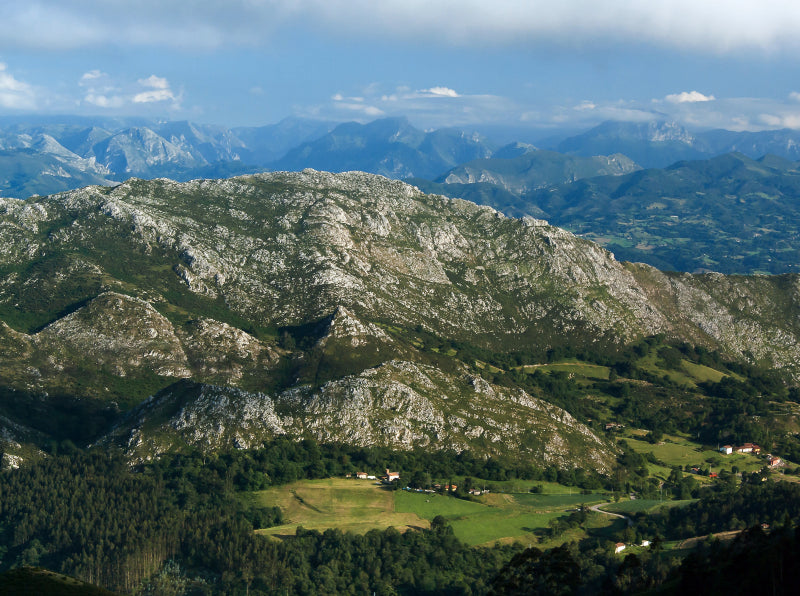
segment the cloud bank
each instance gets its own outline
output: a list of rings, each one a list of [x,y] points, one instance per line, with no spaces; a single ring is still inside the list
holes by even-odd
[[[154,75],[136,81],[136,83],[121,84],[112,80],[111,75],[96,69],[87,72],[82,75],[78,83],[80,87],[84,89],[83,103],[103,109],[121,109],[136,104],[159,104],[174,109],[180,108],[180,99],[172,90],[169,81],[165,78]]]
[[[672,103],[693,103],[713,101],[716,99],[714,95],[705,95],[696,91],[692,91],[690,92],[683,92],[676,94],[670,94],[665,97],[665,101]]]
[[[24,109],[31,109],[36,107],[35,96],[32,86],[24,82],[19,80],[7,71],[7,65],[4,63],[0,63],[0,107],[17,110]]]
[[[783,0],[665,0],[655,3],[632,0],[563,0],[559,4],[546,0],[463,0],[459,2],[418,0],[231,0],[222,3],[216,0],[140,0],[134,4],[121,0],[29,0],[25,2],[7,2],[0,10],[0,48],[28,47],[71,48],[102,44],[167,46],[189,48],[266,43],[279,28],[292,27],[323,32],[328,35],[352,35],[374,39],[424,39],[430,42],[460,45],[504,45],[549,42],[576,45],[625,41],[657,45],[682,50],[696,50],[719,53],[742,51],[790,51],[800,48],[800,4]]]

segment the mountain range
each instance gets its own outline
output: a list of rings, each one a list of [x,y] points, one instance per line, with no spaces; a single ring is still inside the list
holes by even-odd
[[[754,159],[770,154],[796,161],[800,158],[800,131],[787,129],[752,132],[746,131],[711,130],[692,132],[674,122],[666,121],[631,122],[607,121],[581,134],[549,144],[545,147],[563,153],[583,156],[604,155],[621,152],[644,168],[662,168],[683,160],[705,159],[732,152],[738,152]]]
[[[429,132],[423,132],[415,128],[404,118],[387,118],[364,125],[356,123],[343,124],[318,139],[306,142],[291,150],[282,158],[270,165],[277,170],[299,171],[307,167],[334,172],[357,170],[384,175],[391,178],[399,179],[411,177],[431,178],[461,163],[491,156],[494,148],[488,140],[476,134],[469,134],[457,129],[441,129]]]
[[[800,164],[770,155],[754,160],[740,153],[730,153],[707,160],[679,162],[667,168],[644,170],[616,177],[606,176],[580,180],[572,184],[562,184],[529,193],[517,204],[518,211],[530,210],[559,225],[598,241],[624,259],[647,262],[662,269],[689,271],[713,270],[729,273],[778,273],[797,271],[800,262],[798,198],[800,194]]]
[[[571,138],[544,141],[540,148],[552,151],[550,162],[558,161],[555,153],[564,154],[567,165],[544,164],[544,153],[537,158],[541,163],[530,163],[535,147],[521,141],[501,146],[488,137],[460,129],[418,130],[404,118],[386,118],[367,123],[337,123],[291,118],[267,126],[229,128],[189,122],[162,122],[134,119],[55,117],[33,121],[21,118],[0,119],[0,195],[20,198],[78,188],[90,184],[115,184],[134,176],[146,178],[167,177],[178,180],[208,177],[220,177],[266,170],[299,171],[307,167],[332,172],[359,170],[399,179],[412,178],[441,182],[488,181],[505,172],[495,184],[516,192],[593,175],[625,173],[634,164],[641,167],[664,167],[684,159],[704,159],[735,151],[756,159],[768,153],[791,160],[800,159],[800,134],[789,130],[755,132],[709,131],[693,133],[671,122],[630,123],[608,122]],[[581,157],[620,162],[587,167]],[[544,166],[548,174],[531,174],[531,166]]]
[[[47,197],[0,200],[0,422],[5,451],[18,454],[46,440],[72,438],[119,445],[134,459],[147,460],[169,450],[246,447],[275,436],[309,437],[352,444],[467,449],[488,455],[513,451],[549,464],[610,469],[617,448],[548,399],[548,394],[502,383],[473,354],[524,351],[542,356],[561,347],[611,353],[645,337],[657,335],[719,351],[729,358],[777,368],[796,378],[800,375],[799,285],[796,275],[739,277],[663,273],[649,266],[618,262],[600,246],[539,220],[509,218],[489,207],[424,193],[407,184],[364,173],[329,174],[310,170],[188,182],[131,180],[115,187],[91,187]]]

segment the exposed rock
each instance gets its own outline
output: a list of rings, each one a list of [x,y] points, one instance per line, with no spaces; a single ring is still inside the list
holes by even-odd
[[[79,356],[83,362],[92,362],[98,367],[110,367],[118,376],[125,376],[131,369],[146,368],[161,376],[186,377],[191,376],[186,356],[170,322],[145,301],[108,291],[98,297],[85,306],[53,323],[34,336],[34,343],[50,350]]]
[[[309,436],[322,442],[339,441],[361,446],[381,445],[402,449],[422,447],[478,450],[487,454],[504,453],[510,445],[539,465],[553,464],[564,467],[591,464],[596,470],[607,471],[612,465],[615,449],[563,410],[518,390],[497,387],[476,378],[454,377],[432,367],[404,361],[392,361],[359,374],[329,382],[317,389],[307,386],[296,387],[273,397],[224,387],[201,385],[168,389],[141,405],[104,441],[114,441],[126,448],[133,459],[144,461],[186,444],[202,449],[245,448],[280,435]]]
[[[490,208],[425,194],[407,184],[357,172],[336,175],[308,170],[298,174],[274,173],[228,179],[186,182],[131,180],[112,189],[95,187],[25,202],[2,200],[0,213],[0,305],[19,322],[14,329],[0,322],[0,371],[7,386],[41,393],[55,387],[109,400],[126,397],[109,379],[155,377],[163,385],[183,377],[202,384],[203,390],[159,393],[119,426],[115,437],[135,453],[153,454],[184,445],[244,448],[275,434],[305,435],[366,445],[468,447],[488,453],[520,449],[538,461],[569,465],[580,460],[607,469],[612,454],[606,445],[562,410],[525,393],[495,386],[454,362],[440,370],[412,346],[395,340],[396,329],[415,330],[500,351],[565,344],[602,348],[658,333],[719,350],[730,356],[768,362],[800,376],[800,287],[796,276],[767,277],[667,274],[645,266],[619,263],[603,248],[539,220],[509,218]],[[314,341],[303,356],[275,347],[277,331],[287,326],[306,329]],[[295,365],[311,367],[313,359],[337,373],[319,380],[287,378]]]
[[[0,459],[0,470],[6,471],[11,470],[18,469],[24,460],[21,456],[3,453]]]
[[[323,335],[318,344],[323,347],[335,340],[343,340],[354,348],[365,345],[371,341],[376,340],[389,343],[393,342],[392,338],[378,326],[370,323],[365,323],[356,318],[346,307],[339,306],[331,317],[327,320]]]

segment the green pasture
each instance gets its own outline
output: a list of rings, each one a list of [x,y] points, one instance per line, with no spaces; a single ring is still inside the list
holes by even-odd
[[[403,531],[410,528],[426,528],[437,515],[446,519],[459,539],[470,545],[489,545],[499,542],[540,543],[542,530],[554,519],[567,515],[582,503],[593,503],[605,500],[601,494],[582,495],[577,491],[570,495],[568,488],[552,483],[535,483],[543,487],[544,494],[493,492],[470,501],[435,493],[421,493],[410,491],[391,491],[370,481],[351,479],[328,479],[297,482],[287,485],[249,493],[244,497],[253,507],[279,506],[287,522],[283,525],[257,531],[263,535],[281,537],[294,535],[298,526],[319,531],[335,528],[356,533],[364,533],[372,529],[384,529],[391,526]],[[574,529],[552,541],[553,545],[581,537],[583,530]],[[613,521],[604,516],[590,513],[591,525],[599,527],[607,525]]]
[[[573,487],[569,487],[553,482],[542,480],[535,480],[515,479],[499,481],[488,480],[472,477],[473,485],[477,488],[491,488],[493,493],[528,493],[533,486],[541,487],[542,493],[547,495],[578,494],[580,489]],[[453,476],[452,481],[457,485],[463,484],[464,476]]]
[[[680,369],[666,369],[659,365],[659,359],[656,350],[637,360],[637,366],[643,370],[658,376],[662,376],[666,375],[671,381],[684,386],[690,389],[695,389],[698,383],[707,382],[718,382],[724,377],[730,375],[727,371],[723,372],[707,366],[691,362],[685,359],[680,360]]]
[[[657,511],[663,507],[671,508],[685,506],[696,501],[695,499],[681,500],[638,499],[617,502],[606,505],[602,509],[613,513],[628,514]]]
[[[377,485],[373,481],[350,479],[326,479],[303,481],[251,493],[246,498],[253,504],[261,507],[278,506],[283,510],[287,524],[262,530],[258,533],[274,536],[294,535],[297,526],[322,531],[329,528],[338,528],[356,533],[364,533],[372,529],[384,529],[391,526],[402,530],[411,527],[427,527],[429,522],[416,515],[395,512],[393,492]]]
[[[537,531],[547,528],[550,521],[569,514],[567,509],[575,505],[562,498],[570,495],[536,495],[550,497],[551,505],[546,508],[540,504],[532,506],[525,503],[526,497],[535,495],[519,494],[490,494],[485,497],[480,497],[478,502],[465,501],[448,496],[404,491],[398,491],[395,495],[395,510],[399,512],[412,513],[429,521],[438,515],[443,516],[451,526],[456,536],[465,543],[472,545],[490,545],[498,541],[505,542],[516,540],[521,542],[536,543],[540,541]],[[554,544],[570,538],[562,536]]]
[[[725,455],[714,449],[707,448],[686,438],[675,435],[665,435],[661,443],[654,444],[634,438],[629,432],[625,439],[630,447],[635,451],[641,453],[652,453],[657,459],[665,464],[667,468],[647,464],[651,469],[651,473],[656,472],[670,474],[670,467],[679,466],[683,469],[687,465],[709,466],[712,472],[718,472],[724,469],[730,471],[733,465],[738,467],[740,471],[748,472],[757,471],[764,465],[764,461],[756,455],[748,454],[737,454]],[[697,476],[700,481],[704,477]]]
[[[607,380],[609,376],[609,367],[587,363],[575,360],[569,360],[561,362],[549,364],[529,365],[520,367],[524,372],[533,373],[537,370],[544,372],[563,372],[574,375],[574,377],[595,380]]]
[[[720,382],[723,377],[727,376],[727,374],[707,366],[691,362],[684,359],[682,362],[682,368],[697,382],[705,382],[710,381],[716,383]]]
[[[637,361],[637,366],[641,369],[654,375],[661,376],[665,375],[673,382],[689,388],[696,388],[695,379],[690,376],[687,372],[675,370],[667,370],[658,365],[659,358],[655,352],[651,352]]]
[[[570,507],[577,507],[584,503],[588,505],[603,502],[607,500],[603,494],[597,493],[587,495],[581,494],[579,490],[575,490],[571,493],[549,494],[537,493],[539,494],[513,494],[514,499],[518,504],[529,507],[540,509],[554,509]]]

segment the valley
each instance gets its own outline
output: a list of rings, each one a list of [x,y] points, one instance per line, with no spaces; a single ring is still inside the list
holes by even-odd
[[[449,2],[266,0],[235,2],[37,0],[3,3],[0,19],[0,596],[792,596],[800,594],[800,20],[800,4],[788,2]]]
[[[782,528],[798,497],[800,336],[796,276],[734,276],[662,272],[646,265],[622,262],[591,241],[534,218],[512,219],[489,207],[424,193],[414,186],[361,172],[331,174],[308,170],[181,183],[133,179],[114,187],[93,187],[40,198],[0,200],[0,453],[0,566],[38,565],[128,594],[154,578],[192,593],[215,590],[343,591],[342,581],[377,590],[434,591],[455,583],[462,593],[487,593],[529,569],[559,556],[584,569],[582,590],[634,582],[613,545],[621,543],[644,562],[654,583],[680,572],[695,537],[767,523]],[[397,491],[345,476],[388,469],[402,471]],[[719,446],[764,445],[763,454],[720,453]],[[379,573],[374,552],[385,552],[403,563]],[[633,522],[583,508],[602,503]],[[425,493],[437,485],[457,485],[456,495]],[[65,507],[42,516],[43,500],[65,502]],[[443,565],[443,553],[458,553],[453,567]],[[90,550],[89,543],[115,544],[113,550]]]

